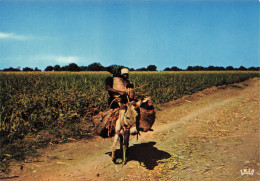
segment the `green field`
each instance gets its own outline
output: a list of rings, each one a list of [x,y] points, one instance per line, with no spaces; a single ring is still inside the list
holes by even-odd
[[[75,138],[80,138],[93,133],[91,118],[100,111],[107,109],[107,95],[104,82],[106,77],[111,75],[106,72],[86,72],[82,73],[60,72],[51,72],[25,73],[21,72],[15,73],[4,73],[0,73],[1,89],[1,106],[0,141],[2,152],[7,152],[2,150],[4,146],[17,141],[32,138],[32,145],[41,144],[46,138],[40,134],[44,132],[48,136],[48,143],[58,139]],[[183,72],[130,72],[130,79],[136,88],[144,84],[149,83],[148,85],[136,90],[136,95],[150,95],[155,105],[167,102],[181,97],[210,87],[239,82],[243,81],[252,77],[259,77],[259,72],[246,71],[220,72]],[[88,129],[81,125],[89,125]]]

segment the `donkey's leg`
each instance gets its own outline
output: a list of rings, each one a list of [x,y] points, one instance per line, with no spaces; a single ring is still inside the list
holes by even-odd
[[[125,130],[124,133],[123,139],[124,137],[123,144],[123,165],[127,164],[126,163],[127,157],[126,158],[127,153],[127,149],[129,145],[129,141],[130,131],[129,130]]]
[[[116,144],[118,140],[119,136],[120,135],[116,134],[115,133],[114,140],[112,147],[112,154],[111,158],[112,156],[112,161],[115,162],[116,160],[115,154],[116,148]]]
[[[126,130],[125,143],[127,150],[129,146],[129,145],[130,131],[131,130]]]
[[[120,152],[124,153],[123,152],[123,143],[124,145],[123,138],[123,134],[121,134],[119,135],[120,141]],[[123,154],[122,153],[122,155],[123,155]]]
[[[116,159],[116,157],[115,153],[116,149],[116,144],[118,140],[118,139],[121,135],[120,131],[121,127],[120,122],[121,119],[119,119],[121,118],[117,119],[115,127],[115,135],[113,144],[112,149],[112,159],[115,163]],[[120,144],[121,146],[121,143]]]

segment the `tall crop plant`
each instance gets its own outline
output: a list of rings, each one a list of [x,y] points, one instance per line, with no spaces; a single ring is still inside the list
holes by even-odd
[[[104,110],[106,105],[103,101],[106,100],[106,93],[104,90],[104,80],[107,75],[69,74],[71,73],[59,74],[23,74],[1,74],[1,126],[0,124],[1,143],[11,142],[18,138],[22,138],[29,133],[35,133],[44,130],[56,131],[63,128],[71,129],[73,131],[77,131],[73,125],[86,120],[90,120],[91,116],[100,110]]]
[[[259,77],[259,72],[234,72],[184,72],[170,73],[166,72],[140,73],[135,73],[130,76],[131,80],[135,85],[137,87],[142,85],[148,83],[149,85],[137,90],[141,94],[145,94],[150,95],[156,104],[164,103],[174,99],[176,99],[188,94],[191,94],[209,87],[230,84],[243,81],[251,77]]]
[[[0,124],[0,139],[1,147],[5,144],[13,142],[15,140],[24,138],[29,134],[36,134],[45,130],[54,135],[62,137],[77,135],[82,133],[81,126],[82,123],[91,123],[92,116],[108,108],[107,101],[108,94],[105,89],[105,80],[109,73],[73,73],[67,72],[65,73],[0,73],[0,79],[1,83],[0,92],[1,99],[0,112],[1,121]],[[134,73],[130,72],[130,79],[136,88],[148,83],[148,85],[136,90],[136,94],[141,95],[147,95],[151,96],[155,104],[163,103],[210,87],[215,86],[243,81],[251,77],[259,76],[258,72],[179,72],[175,73],[157,72],[152,73],[150,72]],[[69,130],[65,136],[61,130]]]

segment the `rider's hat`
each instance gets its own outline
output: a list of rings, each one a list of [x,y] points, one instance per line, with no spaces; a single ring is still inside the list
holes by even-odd
[[[121,75],[125,74],[129,74],[129,70],[126,68],[122,68],[121,71]]]

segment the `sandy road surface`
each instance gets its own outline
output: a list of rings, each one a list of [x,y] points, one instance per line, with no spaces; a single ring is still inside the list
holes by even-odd
[[[128,161],[125,166],[113,163],[108,153],[111,149],[112,139],[104,139],[97,136],[90,140],[75,141],[75,142],[58,145],[41,150],[42,156],[28,163],[12,163],[10,176],[19,176],[11,180],[129,180],[260,180],[259,135],[259,122],[260,114],[259,103],[260,83],[259,79],[255,78],[241,83],[227,86],[218,87],[214,87],[160,106],[160,111],[157,111],[157,118],[152,132],[142,133],[138,140],[134,137],[131,138],[130,144]],[[241,169],[250,172],[254,171],[252,175],[241,175]]]

